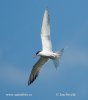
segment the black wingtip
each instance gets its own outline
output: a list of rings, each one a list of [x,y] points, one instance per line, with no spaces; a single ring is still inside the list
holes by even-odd
[[[30,81],[28,81],[28,86],[32,84],[34,80]]]
[[[31,84],[31,82],[28,82],[28,86],[32,85]]]

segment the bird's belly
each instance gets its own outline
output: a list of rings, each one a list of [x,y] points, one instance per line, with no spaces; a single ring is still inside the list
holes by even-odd
[[[59,56],[55,53],[48,53],[46,54],[42,54],[43,57],[46,57],[52,59],[57,59],[58,57]]]
[[[54,55],[50,55],[50,56],[47,57],[51,59],[56,59],[58,57]]]

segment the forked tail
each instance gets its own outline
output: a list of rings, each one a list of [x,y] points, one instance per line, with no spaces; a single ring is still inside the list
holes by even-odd
[[[55,53],[58,53],[59,55],[59,57],[58,58],[53,60],[54,65],[56,69],[57,69],[57,68],[59,65],[60,60],[63,54],[65,48],[63,48],[59,51]]]

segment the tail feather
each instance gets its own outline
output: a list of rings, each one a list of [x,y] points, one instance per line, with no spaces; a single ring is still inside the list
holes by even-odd
[[[61,58],[64,52],[64,49],[66,48],[62,48],[59,52],[56,52],[60,55],[60,59]]]
[[[56,69],[58,68],[60,60],[58,59],[54,59],[56,60],[53,60],[54,65]]]
[[[60,60],[63,54],[64,50],[64,48],[61,49],[61,50],[57,52],[59,55],[59,57],[58,58],[53,60],[54,65],[56,69],[58,68]]]

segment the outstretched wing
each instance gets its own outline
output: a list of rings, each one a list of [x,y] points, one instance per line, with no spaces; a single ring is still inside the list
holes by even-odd
[[[35,80],[39,73],[41,68],[42,68],[42,64],[43,66],[48,60],[48,58],[42,57],[41,56],[37,63],[33,66],[33,68],[29,77],[28,84],[29,85]]]
[[[42,24],[41,33],[42,47],[43,51],[52,51],[52,46],[50,36],[50,20],[48,12],[48,10],[46,8],[44,15]]]

